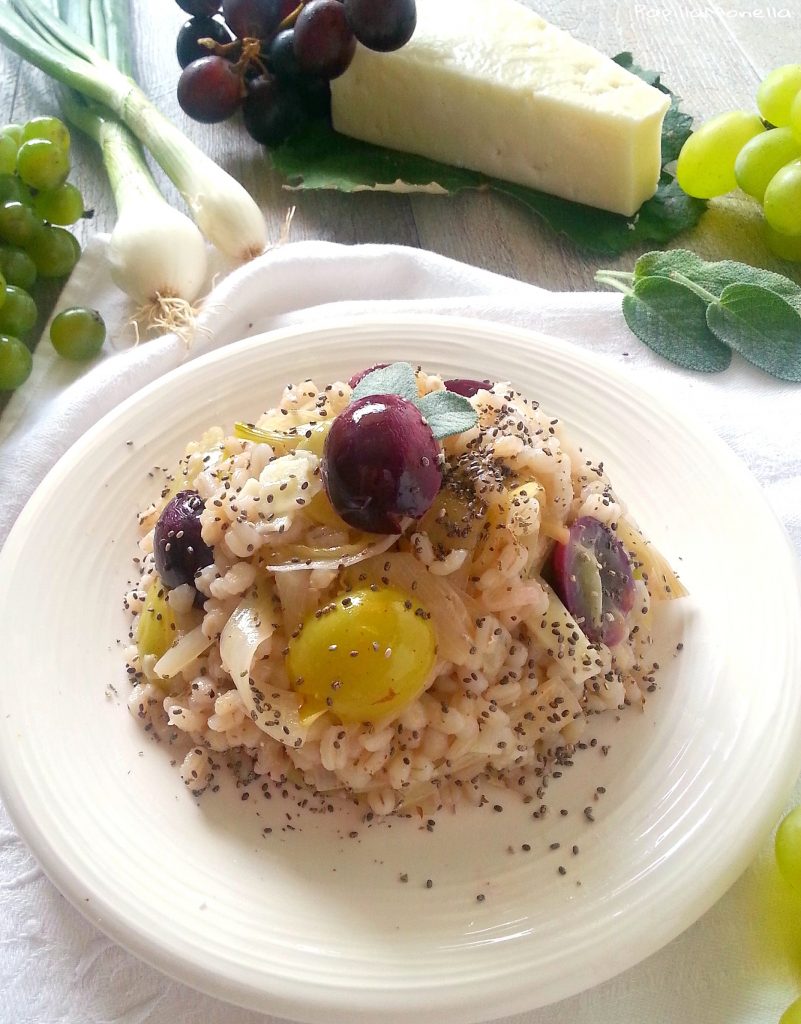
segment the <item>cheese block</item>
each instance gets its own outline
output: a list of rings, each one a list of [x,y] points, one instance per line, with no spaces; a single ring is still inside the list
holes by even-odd
[[[394,53],[378,53],[359,45],[350,68],[331,83],[333,125],[337,131],[362,140],[463,167],[617,213],[631,215],[655,192],[659,178],[661,125],[670,101],[667,96],[514,0],[417,0],[418,24],[411,41]]]

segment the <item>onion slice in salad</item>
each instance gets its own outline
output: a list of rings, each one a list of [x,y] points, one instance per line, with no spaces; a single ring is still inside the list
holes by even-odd
[[[153,670],[157,676],[167,679],[176,675],[208,649],[214,640],[204,634],[200,625],[183,635],[172,647],[171,646],[156,663]]]
[[[371,557],[384,553],[398,540],[399,534],[385,536],[375,543],[357,543],[329,548],[315,548],[297,544],[284,547],[277,551],[267,554],[268,558],[273,557],[282,559],[263,564],[263,568],[274,573],[313,569],[339,569],[354,565]]]

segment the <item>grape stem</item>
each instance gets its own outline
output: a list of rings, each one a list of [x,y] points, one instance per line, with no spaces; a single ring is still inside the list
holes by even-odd
[[[306,0],[300,0],[297,7],[286,16],[281,22],[278,27],[277,32],[290,28],[294,25],[298,17],[305,5]]]

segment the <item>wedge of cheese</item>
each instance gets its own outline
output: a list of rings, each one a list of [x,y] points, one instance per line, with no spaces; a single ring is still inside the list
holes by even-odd
[[[368,142],[425,156],[625,215],[632,215],[655,191],[659,179],[661,125],[669,103],[667,96],[618,66],[612,60],[549,23],[515,0],[417,0],[418,24],[410,43],[393,53],[378,53],[359,46],[350,69],[331,83],[333,125],[337,131]]]

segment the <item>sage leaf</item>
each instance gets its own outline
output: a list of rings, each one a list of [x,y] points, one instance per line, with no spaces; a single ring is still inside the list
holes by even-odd
[[[351,401],[356,401],[372,395],[396,394],[412,402],[416,403],[418,399],[418,394],[414,371],[411,365],[405,362],[396,362],[387,366],[373,370],[361,379],[352,393]]]
[[[712,334],[706,319],[707,303],[685,286],[667,277],[655,276],[642,278],[635,283],[632,291],[623,298],[623,314],[629,327],[641,341],[664,358],[686,369],[710,373],[723,371],[729,366],[732,358],[730,349]]]
[[[751,283],[730,284],[723,289],[717,301],[709,305],[706,316],[708,325],[718,339],[736,351],[755,366],[782,380],[797,383],[801,382],[801,315],[796,307],[785,298],[774,291]]]
[[[702,287],[717,297],[731,284],[750,284],[767,289],[783,297],[801,312],[801,287],[790,279],[780,274],[731,260],[712,262],[706,262],[689,250],[677,249],[646,253],[637,260],[634,271],[634,280],[652,276],[670,276],[680,274]]]
[[[417,402],[418,407],[426,420],[435,437],[439,440],[469,430],[477,423],[478,417],[475,409],[465,397],[446,390],[429,393]]]

